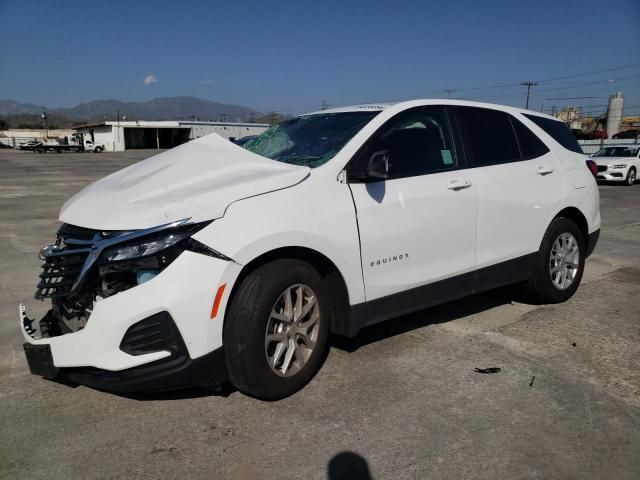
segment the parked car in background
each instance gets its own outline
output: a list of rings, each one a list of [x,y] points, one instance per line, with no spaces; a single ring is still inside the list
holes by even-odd
[[[597,180],[620,182],[628,186],[634,185],[637,175],[640,170],[640,147],[637,145],[618,145],[614,146],[608,146],[603,148],[590,157],[598,166]]]
[[[598,130],[594,131],[584,132],[577,130],[572,130],[573,133],[577,140],[583,140],[606,139],[608,139],[608,135],[606,131],[602,130]]]
[[[580,284],[586,259],[596,246],[600,227],[599,194],[591,166],[566,125],[554,117],[518,108],[457,100],[418,100],[389,105],[366,105],[319,111],[285,120],[240,147],[216,135],[205,136],[121,170],[83,189],[63,205],[59,218],[62,223],[54,242],[41,249],[43,264],[35,297],[51,304],[49,312],[39,321],[29,317],[23,304],[18,311],[31,373],[121,392],[165,389],[230,380],[242,393],[270,401],[291,395],[311,380],[323,363],[330,333],[354,337],[364,327],[428,307],[512,283],[523,284],[536,302],[557,303],[570,299]]]
[[[33,151],[37,148],[41,147],[44,143],[40,141],[30,141],[19,145],[18,149],[20,150]]]
[[[640,129],[630,129],[615,134],[611,137],[614,139],[634,139],[640,136]]]

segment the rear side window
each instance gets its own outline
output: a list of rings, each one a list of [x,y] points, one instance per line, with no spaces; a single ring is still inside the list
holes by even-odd
[[[530,160],[541,156],[549,152],[549,150],[545,144],[528,128],[518,120],[512,116],[510,116],[512,123],[518,142],[523,160]]]
[[[500,111],[471,107],[457,107],[457,117],[465,134],[468,153],[471,158],[471,163],[477,166],[514,162],[521,160],[518,144],[508,114]]]
[[[526,117],[542,129],[565,148],[576,153],[584,153],[573,134],[563,122],[533,115],[525,114]]]

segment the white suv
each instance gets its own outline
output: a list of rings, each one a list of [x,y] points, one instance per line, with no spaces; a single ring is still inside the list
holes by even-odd
[[[206,136],[121,170],[85,188],[62,206],[58,239],[40,252],[45,263],[35,297],[52,302],[51,311],[40,321],[31,320],[21,304],[20,322],[31,372],[51,378],[57,377],[112,391],[158,390],[194,384],[214,384],[228,379],[242,392],[263,399],[280,399],[302,388],[321,367],[330,332],[353,337],[365,326],[502,285],[523,282],[539,302],[561,302],[571,297],[580,283],[586,257],[593,251],[600,228],[599,197],[596,182],[568,128],[553,117],[509,107],[453,100],[418,100],[390,105],[368,105],[321,111],[286,120],[240,147],[215,135]]]
[[[616,145],[604,147],[594,154],[591,158],[597,165],[598,172],[597,179],[602,180],[620,182],[627,186],[634,185],[640,166],[640,148],[636,145]]]

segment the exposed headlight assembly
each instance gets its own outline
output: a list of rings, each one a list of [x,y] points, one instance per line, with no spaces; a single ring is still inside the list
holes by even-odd
[[[109,262],[113,262],[140,258],[156,254],[168,248],[189,237],[192,233],[190,230],[183,232],[173,232],[165,236],[140,240],[134,243],[119,245],[106,250],[103,254],[103,260]]]
[[[129,234],[122,235],[126,237],[120,242],[114,241],[111,246],[105,248],[100,258],[100,265],[113,265],[134,263],[148,266],[152,264],[154,258],[161,259],[161,264],[166,265],[181,253],[186,250],[229,261],[231,259],[190,237],[212,222],[203,222],[195,224],[184,224],[160,231],[151,231],[146,235],[138,230],[132,238]]]
[[[128,232],[111,238],[112,245],[104,249],[98,261],[99,275],[103,277],[114,274],[123,274],[134,275],[137,284],[143,283],[154,277],[175,260],[183,251],[189,251],[229,261],[233,260],[190,237],[211,222],[204,222],[196,224],[183,223],[163,228],[159,230],[155,228],[148,231],[142,231]]]

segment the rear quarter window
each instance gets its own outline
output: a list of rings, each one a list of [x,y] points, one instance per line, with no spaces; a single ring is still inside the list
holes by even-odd
[[[513,116],[510,116],[512,123],[518,142],[523,160],[530,160],[541,156],[549,152],[549,150],[545,144],[527,127]]]
[[[542,129],[561,145],[568,150],[582,154],[584,153],[573,134],[563,122],[542,117],[536,115],[524,114],[524,116],[533,122]]]

